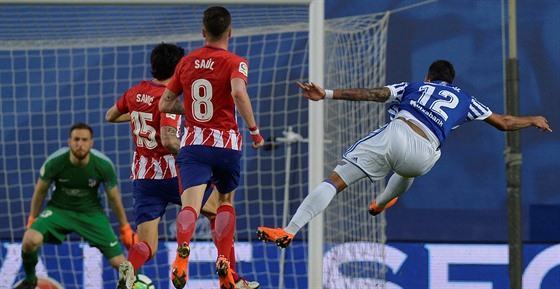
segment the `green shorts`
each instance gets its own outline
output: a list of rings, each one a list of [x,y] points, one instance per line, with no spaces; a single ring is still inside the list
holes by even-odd
[[[121,245],[110,224],[107,216],[102,212],[94,212],[82,213],[56,208],[48,205],[41,213],[37,219],[32,223],[31,228],[41,233],[44,237],[44,242],[54,244],[61,244],[69,233],[75,232],[86,240],[90,246],[98,248],[106,259],[110,259],[123,253]]]

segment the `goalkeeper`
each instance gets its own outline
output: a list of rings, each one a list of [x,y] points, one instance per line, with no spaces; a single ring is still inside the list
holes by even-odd
[[[81,236],[93,247],[97,247],[112,266],[118,269],[120,263],[126,260],[119,242],[101,205],[99,193],[99,188],[102,183],[106,193],[108,201],[120,225],[121,240],[128,249],[137,241],[137,236],[129,225],[118,188],[114,165],[107,156],[93,148],[93,133],[91,127],[84,123],[76,123],[71,127],[68,142],[68,147],[61,148],[50,155],[40,169],[40,176],[36,183],[31,203],[31,209],[26,231],[22,243],[22,255],[23,265],[26,277],[15,289],[35,289],[37,285],[37,278],[35,274],[35,267],[38,262],[38,248],[44,243],[62,244],[67,234],[74,232]],[[44,210],[39,214],[50,186],[55,184],[51,197]]]

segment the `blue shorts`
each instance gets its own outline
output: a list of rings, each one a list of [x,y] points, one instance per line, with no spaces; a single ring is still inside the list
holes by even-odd
[[[175,162],[178,168],[178,172],[180,180],[181,192],[190,187],[196,186],[210,182],[215,185],[218,191],[223,194],[229,193],[238,187],[240,178],[240,167],[241,151],[229,149],[199,145],[190,145],[181,148]]]
[[[161,217],[165,214],[165,210],[168,204],[171,203],[181,206],[181,200],[178,181],[177,177],[173,178],[167,179],[137,179],[133,181],[134,212],[136,225]],[[214,188],[209,184],[205,192],[203,200],[203,207],[210,196]]]

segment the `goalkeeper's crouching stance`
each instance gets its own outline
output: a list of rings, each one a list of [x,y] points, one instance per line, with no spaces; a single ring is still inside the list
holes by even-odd
[[[75,232],[86,240],[90,246],[98,248],[113,268],[118,269],[120,263],[126,260],[118,239],[110,224],[108,217],[104,214],[98,193],[99,188],[102,183],[109,203],[120,225],[120,234],[122,243],[129,249],[138,240],[137,235],[131,228],[127,219],[118,188],[114,165],[107,156],[93,148],[93,133],[91,127],[84,123],[77,123],[71,127],[68,142],[68,146],[60,149],[50,155],[40,169],[40,176],[35,185],[27,227],[22,243],[22,256],[25,278],[14,289],[35,289],[37,285],[37,277],[35,273],[35,267],[38,262],[38,248],[45,243],[61,244],[69,233]],[[53,183],[55,185],[51,197],[44,210],[40,212],[49,189]]]

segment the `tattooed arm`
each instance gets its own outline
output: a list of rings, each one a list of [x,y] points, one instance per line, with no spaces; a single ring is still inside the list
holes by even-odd
[[[178,137],[177,136],[177,130],[175,127],[169,126],[162,126],[160,129],[160,135],[162,143],[163,146],[171,153],[175,155],[177,155],[179,151],[180,147],[180,141]]]
[[[185,114],[185,110],[182,101],[178,98],[178,94],[177,94],[173,92],[168,89],[166,89],[160,100],[159,104],[159,108],[160,112],[163,112],[176,114],[183,115]]]
[[[367,101],[384,102],[388,100],[391,94],[389,88],[385,87],[379,87],[375,88],[363,88],[341,89],[333,90],[332,99],[338,99],[356,101]],[[298,86],[304,91],[303,96],[311,100],[317,101],[325,98],[326,94],[326,90],[313,83],[307,83],[303,84],[298,82]]]

